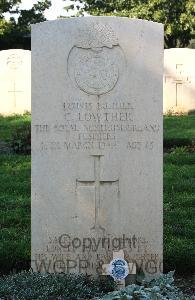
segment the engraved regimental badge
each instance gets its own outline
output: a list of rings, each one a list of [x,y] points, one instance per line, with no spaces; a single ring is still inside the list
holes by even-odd
[[[76,43],[69,53],[68,62],[68,74],[74,84],[81,90],[86,93],[94,95],[102,95],[112,90],[116,85],[120,75],[124,60],[124,55],[119,45],[118,39],[115,33],[109,26],[100,24],[94,24],[88,28],[81,29]]]
[[[119,258],[115,258],[117,259],[112,260],[110,264],[109,263],[108,272],[114,279],[114,280],[118,281],[123,280],[126,278],[129,273],[128,263],[123,259]]]
[[[11,69],[17,69],[22,65],[22,61],[21,57],[17,54],[14,53],[10,55],[7,59],[7,66]]]

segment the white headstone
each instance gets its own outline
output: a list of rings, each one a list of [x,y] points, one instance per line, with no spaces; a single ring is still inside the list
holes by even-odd
[[[31,111],[31,52],[27,50],[17,49],[6,50],[0,51],[0,114],[6,115],[17,114],[22,114],[27,111]]]
[[[164,90],[163,109],[164,113],[172,112],[175,113],[186,113],[195,110],[195,49],[179,48],[175,48],[171,49],[166,49],[164,52]]]
[[[113,256],[113,251],[123,250],[125,259],[128,263],[137,262],[137,272],[142,270],[147,274],[154,276],[160,272],[162,265],[162,124],[163,48],[163,25],[156,23],[134,19],[110,17],[86,17],[46,22],[32,26],[32,199],[32,266],[35,271],[66,272],[81,272],[91,274],[103,273],[102,264],[109,264]]]

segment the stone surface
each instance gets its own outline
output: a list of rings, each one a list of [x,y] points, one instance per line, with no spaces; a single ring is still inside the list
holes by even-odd
[[[154,276],[160,271],[162,264],[162,124],[163,51],[163,25],[156,23],[134,19],[110,17],[86,17],[46,22],[32,26],[32,197],[32,266],[35,271],[45,269],[51,272],[81,272],[91,274],[102,273],[102,264],[109,264],[112,259],[113,251],[123,250],[125,258],[129,263],[136,262],[138,266],[137,273],[141,269],[147,274]]]
[[[195,109],[195,49],[179,48],[175,48],[171,49],[166,49],[164,52],[164,90],[163,109],[164,113],[187,113]]]
[[[6,115],[15,114],[21,114],[27,111],[31,111],[31,52],[27,50],[17,49],[6,50],[0,51],[0,114]]]

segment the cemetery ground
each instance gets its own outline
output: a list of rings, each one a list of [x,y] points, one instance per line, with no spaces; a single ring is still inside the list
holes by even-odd
[[[172,270],[176,271],[177,283],[188,293],[193,294],[195,288],[193,283],[195,266],[195,220],[194,216],[195,204],[195,115],[190,116],[168,116],[164,117],[164,268],[165,272]],[[31,118],[29,114],[21,116],[0,117],[0,221],[1,230],[0,233],[0,274],[2,275],[29,269],[30,265],[30,179],[31,168],[30,145],[30,124]],[[88,298],[81,299],[90,299],[89,290],[93,290],[92,286],[98,290],[99,288],[106,292],[113,287],[105,288],[105,284],[99,285],[92,282],[87,282]],[[73,285],[71,289],[75,290],[74,280],[69,277]],[[69,299],[78,299],[71,296]],[[11,280],[15,283],[15,278]],[[49,279],[51,284],[53,279]]]

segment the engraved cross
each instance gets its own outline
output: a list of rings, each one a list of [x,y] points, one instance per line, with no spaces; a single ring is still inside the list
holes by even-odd
[[[183,85],[185,84],[189,84],[191,83],[191,79],[190,76],[186,76],[184,73],[183,68],[183,64],[176,64],[176,76],[165,76],[165,82],[171,80],[171,82],[175,84],[176,91],[175,89],[176,95],[176,101],[175,105],[178,106],[182,106],[183,104]]]
[[[118,195],[119,193],[119,179],[113,180],[101,180],[100,178],[101,156],[103,155],[93,155],[94,159],[94,180],[82,180],[78,179],[77,178],[76,183],[78,189],[78,186],[94,186],[95,188],[95,219],[94,226],[90,229],[98,232],[100,231],[103,232],[106,230],[100,225],[101,201],[101,197],[100,190],[102,185],[107,184],[115,184],[115,182],[118,186]]]
[[[16,107],[16,93],[19,93],[23,91],[17,90],[16,89],[16,85],[14,80],[13,88],[14,89],[7,92],[12,93],[13,93],[14,97],[14,107]]]

